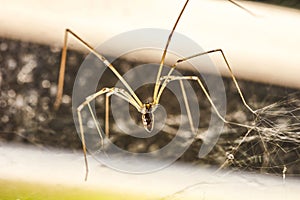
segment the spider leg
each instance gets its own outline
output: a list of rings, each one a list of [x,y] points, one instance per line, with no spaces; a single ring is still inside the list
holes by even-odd
[[[113,95],[113,94],[123,99],[134,106],[138,110],[140,111],[141,109],[139,105],[131,95],[123,89],[113,87],[111,88],[104,88],[101,90],[87,97],[86,100],[77,107],[77,111],[79,126],[81,139],[82,141],[82,145],[84,156],[86,171],[85,180],[87,180],[88,172],[88,165],[87,156],[86,143],[84,133],[82,118],[81,112],[84,107],[87,105],[91,114],[96,127],[96,128],[101,140],[101,147],[105,146],[104,145],[104,141],[100,128],[98,124],[94,113],[90,105],[90,102],[102,95],[106,94],[106,101],[105,105],[107,106],[109,103],[109,96]],[[108,122],[109,114],[109,108],[106,108],[105,111],[106,122],[105,123],[105,133],[108,138],[109,135],[109,120]]]
[[[189,1],[190,0],[187,0],[184,5],[169,35],[168,38],[167,42],[164,48],[163,54],[161,59],[159,69],[157,75],[156,82],[154,90],[153,97],[154,101],[158,103],[159,101],[159,97],[158,97],[160,85],[160,79],[166,55],[167,55],[168,48],[172,38],[174,32],[187,5]],[[253,16],[257,16],[254,13],[237,3],[233,0],[227,0],[231,3],[243,10],[249,14]],[[220,50],[222,53],[225,60],[227,60],[226,59],[222,51],[223,50]],[[206,54],[210,52],[207,52],[203,54]],[[219,48],[218,50],[215,51],[219,51]]]
[[[185,105],[187,113],[187,114],[189,121],[191,130],[193,133],[195,137],[197,135],[197,131],[195,129],[193,122],[191,113],[189,104],[187,98],[186,93],[182,80],[179,80],[180,85],[182,92]]]
[[[165,80],[164,83],[166,85],[171,81],[179,81],[186,80],[197,81],[197,82],[204,93],[206,97],[210,103],[214,110],[217,115],[224,123],[229,124],[235,125],[247,128],[254,128],[251,126],[234,122],[227,121],[219,112],[212,100],[208,92],[199,78],[200,77],[194,76],[173,76],[167,75],[169,76],[165,76],[161,77],[161,80]]]
[[[91,46],[76,34],[72,31],[70,29],[66,29],[65,32],[63,49],[62,50],[62,54],[60,67],[58,83],[58,86],[56,99],[54,104],[54,108],[57,110],[60,106],[63,92],[64,80],[65,72],[66,60],[67,52],[67,48],[68,34],[70,34],[74,37],[86,48],[91,52],[98,58],[113,72],[126,88],[135,100],[139,105],[140,106],[142,106],[142,103],[135,93],[129,85],[110,62],[102,55],[98,52]]]
[[[153,99],[156,104],[158,101],[156,102],[157,96],[159,91],[160,83],[160,79],[166,55],[167,55],[168,48],[172,38],[173,34],[182,15],[189,1],[190,0],[187,0],[184,5],[170,33],[168,37],[168,39],[164,49],[163,54],[161,59],[159,68],[156,79],[156,83],[154,89],[153,95]]]
[[[175,64],[172,65],[170,71],[169,71],[167,76],[165,76],[164,81],[161,86],[158,94],[157,101],[159,102],[161,95],[167,84],[167,80],[170,78],[172,73],[179,63],[184,62],[196,57],[212,53],[216,52],[220,52],[225,62],[230,74],[231,78],[233,81],[241,99],[246,108],[255,115],[257,116],[256,112],[248,105],[245,99],[237,81],[227,60],[223,51],[221,50],[223,49],[214,49],[216,50],[212,50],[200,53],[187,57],[177,60]]]

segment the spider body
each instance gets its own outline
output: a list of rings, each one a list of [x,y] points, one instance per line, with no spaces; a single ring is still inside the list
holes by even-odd
[[[153,130],[154,124],[154,116],[153,112],[156,110],[157,106],[157,104],[151,103],[146,103],[142,105],[144,106],[143,107],[141,111],[142,115],[142,122],[144,127],[147,132],[151,132]]]

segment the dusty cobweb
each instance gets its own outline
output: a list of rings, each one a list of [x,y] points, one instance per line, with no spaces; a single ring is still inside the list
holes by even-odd
[[[280,101],[256,110],[257,115],[253,123],[253,128],[248,130],[247,132],[234,140],[228,149],[227,154],[227,158],[221,168],[229,167],[236,170],[254,171],[259,171],[262,173],[268,173],[280,175],[284,173],[290,175],[298,175],[300,171],[300,103],[299,92],[287,96]]]

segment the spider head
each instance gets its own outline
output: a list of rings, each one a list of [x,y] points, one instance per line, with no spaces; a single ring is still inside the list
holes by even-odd
[[[143,108],[141,114],[142,112],[142,122],[144,127],[146,131],[150,133],[153,129],[154,125],[154,116],[153,112],[154,112],[157,106],[157,105],[151,103],[147,103],[145,104],[144,104]]]

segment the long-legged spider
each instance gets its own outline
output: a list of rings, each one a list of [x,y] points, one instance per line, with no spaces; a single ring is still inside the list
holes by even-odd
[[[255,114],[255,112],[247,103],[245,99],[234,75],[222,49],[217,49],[199,53],[191,56],[182,58],[176,61],[171,67],[167,75],[162,77],[162,71],[165,60],[172,37],[178,23],[189,1],[187,0],[184,5],[170,33],[161,58],[153,93],[153,101],[151,102],[143,103],[136,94],[131,87],[110,62],[102,55],[75,33],[69,29],[65,29],[64,43],[62,53],[59,75],[57,96],[53,108],[58,109],[61,102],[63,91],[65,70],[67,51],[67,43],[69,34],[76,38],[80,43],[99,59],[108,67],[121,82],[125,86],[126,90],[121,88],[113,87],[110,88],[106,87],[95,93],[88,96],[77,108],[77,112],[83,151],[84,155],[86,170],[86,175],[85,179],[87,179],[88,169],[87,153],[81,111],[86,106],[88,107],[94,121],[96,123],[96,118],[91,107],[90,103],[98,97],[102,95],[106,95],[105,104],[105,131],[106,137],[109,137],[109,99],[111,95],[116,95],[135,107],[138,112],[141,113],[143,126],[147,132],[152,132],[154,125],[154,113],[160,101],[160,99],[168,83],[172,81],[179,81],[187,113],[190,128],[193,133],[197,132],[193,124],[191,113],[186,94],[182,81],[196,81],[207,98],[216,114],[224,123],[237,125],[248,128],[252,128],[250,126],[228,121],[220,114],[217,108],[204,85],[198,76],[178,76],[172,74],[179,63],[185,62],[196,57],[217,52],[220,53],[226,64],[236,88],[243,103],[249,111]],[[103,137],[100,131],[99,125],[95,123],[100,136],[102,145],[103,145]],[[251,14],[252,13],[233,1],[227,0],[230,2],[245,10]]]

